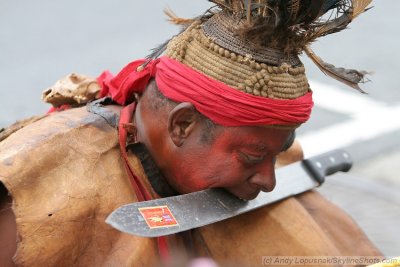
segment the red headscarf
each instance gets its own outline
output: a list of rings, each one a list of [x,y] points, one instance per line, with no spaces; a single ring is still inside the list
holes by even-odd
[[[134,61],[126,66],[117,76],[113,77],[111,73],[107,71],[97,78],[102,87],[101,96],[111,96],[118,104],[125,105],[134,101],[134,93],[142,93],[145,89],[151,78],[155,78],[159,89],[167,98],[177,102],[191,102],[199,112],[216,123],[225,126],[251,126],[274,125],[294,125],[303,123],[309,119],[313,104],[311,91],[298,98],[290,100],[274,99],[251,95],[230,87],[223,83],[213,79],[181,63],[167,57],[163,57],[159,59],[150,61],[141,71],[137,70],[146,60]]]

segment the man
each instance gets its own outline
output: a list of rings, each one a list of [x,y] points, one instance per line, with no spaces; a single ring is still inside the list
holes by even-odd
[[[83,108],[76,108],[50,115],[14,133],[0,143],[0,179],[2,183],[4,210],[0,218],[7,230],[0,238],[8,248],[0,253],[5,263],[25,266],[157,266],[160,257],[167,260],[171,250],[186,248],[190,254],[212,257],[220,262],[233,262],[242,266],[262,265],[262,256],[305,255],[309,256],[358,255],[372,256],[380,254],[351,220],[338,209],[315,193],[311,192],[189,233],[155,239],[141,238],[118,232],[104,223],[105,217],[122,204],[217,187],[223,188],[243,200],[253,199],[261,191],[272,191],[275,184],[274,167],[277,156],[293,144],[294,129],[309,119],[312,106],[312,95],[298,53],[305,50],[324,70],[355,87],[362,78],[362,73],[335,68],[321,61],[307,46],[315,38],[340,30],[366,8],[368,1],[278,1],[213,1],[222,8],[192,20],[172,19],[187,24],[185,30],[149,59],[131,62],[115,77],[106,71],[98,79],[101,97],[111,97],[88,104],[88,112]],[[317,19],[325,12],[338,9],[338,19],[322,23]],[[156,58],[165,50],[164,56]]]

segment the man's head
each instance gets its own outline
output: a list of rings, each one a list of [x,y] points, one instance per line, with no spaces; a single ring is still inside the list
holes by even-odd
[[[270,191],[274,186],[274,158],[292,137],[294,129],[308,120],[313,105],[312,96],[303,66],[298,56],[303,50],[327,73],[355,87],[364,74],[334,67],[321,61],[308,47],[309,43],[321,36],[341,30],[365,9],[370,1],[313,1],[309,0],[293,1],[274,1],[212,0],[219,8],[192,20],[172,19],[187,24],[184,31],[173,38],[160,50],[152,54],[149,59],[130,63],[116,77],[109,79],[107,73],[102,75],[103,86],[102,95],[111,94],[118,103],[125,104],[134,101],[134,93],[143,93],[135,115],[139,140],[146,144],[157,163],[173,187],[183,193],[194,191],[210,187],[223,187],[242,198],[252,198],[261,190]],[[324,21],[321,16],[330,11],[336,15]],[[152,78],[156,81],[147,86]],[[164,52],[162,57],[156,58]]]
[[[293,130],[258,126],[227,127],[215,124],[197,111],[193,104],[187,102],[177,103],[165,98],[158,90],[154,80],[149,85],[139,102],[135,118],[138,129],[138,140],[145,144],[168,181],[179,193],[187,193],[213,187],[219,187],[224,188],[240,198],[247,199],[252,199],[261,191],[271,191],[275,186],[274,165],[276,155],[287,147],[292,140]]]

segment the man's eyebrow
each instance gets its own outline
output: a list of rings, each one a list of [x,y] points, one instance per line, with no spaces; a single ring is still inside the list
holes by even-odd
[[[258,142],[254,143],[247,143],[243,144],[244,147],[260,152],[265,152],[273,150],[273,149],[269,147],[263,142]],[[281,152],[285,151],[290,148],[293,143],[295,139],[296,135],[295,131],[292,131],[283,145],[279,152]]]

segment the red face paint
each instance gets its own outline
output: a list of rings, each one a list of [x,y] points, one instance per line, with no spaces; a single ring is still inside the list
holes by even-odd
[[[201,142],[201,131],[194,132],[184,143],[181,147],[178,147],[169,154],[174,160],[168,165],[167,174],[167,178],[170,184],[177,190],[182,193],[187,193],[215,187],[224,188],[240,198],[247,199],[252,199],[256,197],[260,191],[271,191],[275,185],[274,165],[276,155],[281,151],[291,134],[291,130],[286,130],[258,127],[246,126],[248,127],[224,127],[218,128],[212,141],[206,142]]]

